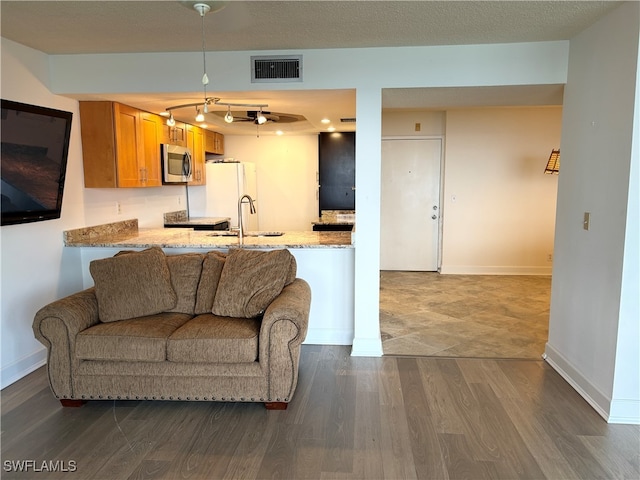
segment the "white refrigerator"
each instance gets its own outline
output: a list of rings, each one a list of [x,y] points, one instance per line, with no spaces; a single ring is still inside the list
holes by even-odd
[[[207,162],[206,167],[206,186],[198,187],[190,187],[189,192],[189,209],[191,217],[229,217],[231,228],[238,228],[238,200],[243,195],[248,193],[255,202],[256,214],[250,214],[248,204],[246,200],[242,207],[243,215],[243,225],[246,231],[259,230],[259,219],[260,207],[257,195],[256,172],[255,163],[217,163]]]

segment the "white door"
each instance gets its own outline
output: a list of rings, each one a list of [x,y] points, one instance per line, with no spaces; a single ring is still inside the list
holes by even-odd
[[[419,271],[438,271],[438,256],[440,205],[440,187],[441,139],[389,139],[382,142],[381,199],[381,259],[380,266],[382,270]]]

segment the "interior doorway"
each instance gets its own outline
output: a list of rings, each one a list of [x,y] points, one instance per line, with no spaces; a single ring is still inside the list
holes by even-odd
[[[442,138],[413,138],[391,138],[382,140],[381,191],[381,250],[380,269],[385,270],[408,271],[437,271],[439,263],[440,227],[440,199],[442,142]]]

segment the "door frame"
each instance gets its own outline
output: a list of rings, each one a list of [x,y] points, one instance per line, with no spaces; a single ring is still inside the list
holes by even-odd
[[[445,142],[445,135],[398,136],[396,135],[391,135],[387,136],[382,136],[380,141],[391,140],[440,140],[440,167],[439,190],[439,213],[438,217],[437,250],[437,257],[436,262],[437,272],[440,274],[442,262],[443,228],[444,206],[444,184],[445,164],[444,160],[445,156],[444,150]]]

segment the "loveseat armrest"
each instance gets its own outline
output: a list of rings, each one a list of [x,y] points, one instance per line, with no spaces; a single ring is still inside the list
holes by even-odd
[[[93,287],[45,305],[36,313],[32,326],[35,338],[47,347],[47,368],[50,385],[55,396],[59,398],[73,398],[73,385],[72,378],[77,362],[75,358],[75,344],[77,334],[82,331],[99,322],[98,306]]]
[[[284,288],[280,294],[269,306],[266,310],[261,325],[259,341],[259,357],[261,366],[267,373],[269,380],[269,402],[288,402],[293,394],[297,383],[300,347],[306,336],[308,326],[311,297],[311,290],[309,285],[304,279],[296,278],[293,282]]]

